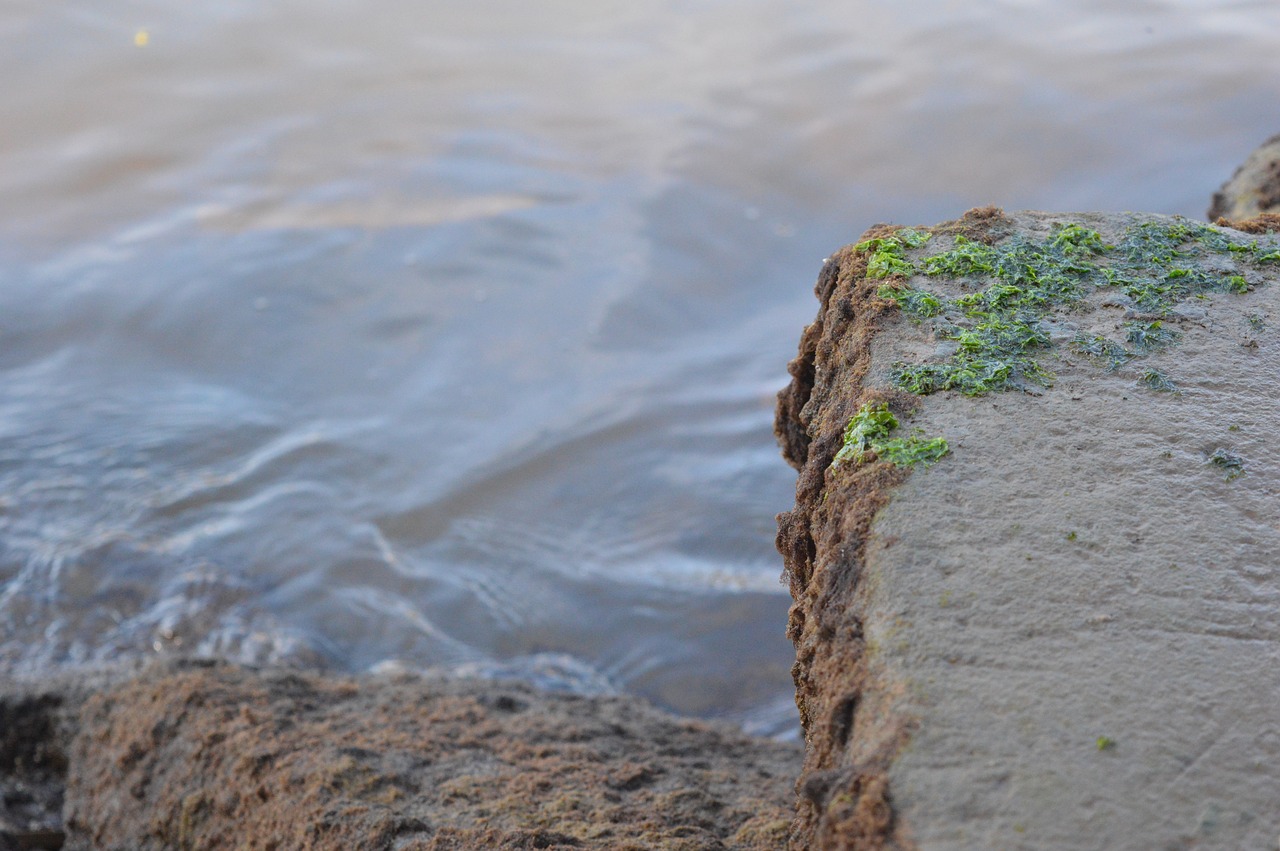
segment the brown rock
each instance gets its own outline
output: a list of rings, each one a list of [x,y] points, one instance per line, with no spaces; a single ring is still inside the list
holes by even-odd
[[[1263,213],[1280,213],[1280,134],[1269,139],[1253,151],[1227,182],[1213,196],[1207,215],[1210,222],[1224,219],[1232,221],[1249,219]]]
[[[879,710],[878,703],[895,689],[891,683],[874,684],[878,675],[867,663],[864,623],[867,601],[861,574],[869,525],[907,472],[887,464],[865,465],[833,484],[828,473],[850,418],[864,403],[886,401],[900,414],[918,404],[912,396],[867,382],[873,343],[893,305],[875,295],[883,280],[867,276],[867,255],[847,247],[828,259],[814,290],[821,304],[817,318],[803,333],[798,357],[788,366],[794,381],[779,396],[776,430],[784,455],[799,471],[796,508],[779,516],[778,548],[783,555],[794,601],[787,630],[798,651],[793,673],[807,748],[804,770],[797,785],[799,800],[794,848],[913,848],[894,818],[886,777],[896,753],[909,736],[910,718]],[[1007,233],[1009,222],[998,209],[980,208],[938,228],[939,233],[990,242]],[[879,225],[867,231],[859,241],[893,235],[899,228]]]
[[[98,672],[53,676],[41,681],[25,682],[0,680],[0,851],[61,848],[64,842],[62,811],[67,765],[67,745],[76,732],[79,706],[88,694],[128,674],[122,669],[110,673]]]
[[[215,666],[153,671],[90,697],[80,711],[78,732],[67,752],[66,828],[68,849],[250,848],[255,849],[393,849],[586,848],[761,849],[781,847],[790,824],[797,749],[708,723],[677,719],[634,699],[547,694],[516,684],[411,677],[352,679]]]

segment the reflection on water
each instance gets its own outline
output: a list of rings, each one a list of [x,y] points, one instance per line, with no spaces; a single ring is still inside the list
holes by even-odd
[[[0,666],[23,671],[173,650],[352,669],[447,666],[589,691],[630,690],[682,711],[726,717],[767,733],[792,731],[785,594],[772,544],[773,514],[790,506],[793,474],[779,459],[770,431],[772,398],[813,304],[809,286],[823,256],[874,221],[933,222],[980,203],[1049,208],[1135,208],[1200,215],[1211,190],[1273,126],[1280,12],[1271,2],[1223,2],[814,4],[682,2],[594,5],[588,19],[571,3],[384,4],[376,11],[339,2],[176,4],[16,0],[0,9],[0,72],[10,81],[0,113]]]

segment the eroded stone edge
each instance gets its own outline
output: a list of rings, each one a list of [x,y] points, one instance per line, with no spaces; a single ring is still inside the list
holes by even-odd
[[[912,718],[895,708],[902,688],[867,659],[863,623],[869,599],[862,579],[863,553],[872,519],[910,472],[884,461],[835,471],[830,469],[849,419],[864,404],[885,402],[896,414],[906,416],[921,403],[914,395],[869,387],[864,383],[871,363],[871,344],[892,307],[875,295],[882,280],[867,278],[867,255],[847,247],[826,260],[815,290],[820,306],[816,319],[803,333],[798,356],[788,366],[793,381],[779,395],[775,428],[784,456],[799,472],[795,508],[779,516],[778,542],[793,600],[787,630],[798,652],[793,670],[797,703],[806,739],[806,760],[797,784],[797,813],[790,840],[792,848],[915,849],[907,828],[895,814],[887,770],[912,731]],[[999,209],[988,207],[971,210],[958,220],[922,230],[937,234],[959,234],[991,244],[1011,232],[1012,223]],[[898,226],[878,225],[868,230],[859,241],[892,235]]]

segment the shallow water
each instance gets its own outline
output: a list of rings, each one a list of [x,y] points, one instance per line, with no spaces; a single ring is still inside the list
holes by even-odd
[[[1268,2],[902,3],[669,2],[648,5],[490,2],[450,4],[307,2],[193,4],[12,0],[0,13],[0,259],[0,667],[22,671],[173,651],[346,668],[447,666],[589,690],[626,689],[683,712],[728,718],[756,731],[785,735],[796,727],[772,516],[790,506],[794,476],[773,445],[770,410],[801,328],[815,310],[810,287],[823,257],[876,221],[931,223],[983,203],[1042,209],[1138,209],[1201,216],[1212,190],[1277,126],[1280,8]]]

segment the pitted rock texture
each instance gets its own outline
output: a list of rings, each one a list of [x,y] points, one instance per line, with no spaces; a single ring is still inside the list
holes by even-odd
[[[951,280],[921,275],[868,278],[868,252],[846,249],[830,258],[818,283],[819,314],[803,335],[791,385],[780,397],[777,430],[785,455],[799,470],[796,508],[780,517],[779,541],[794,595],[789,631],[798,648],[794,679],[808,746],[791,848],[1047,849],[1270,848],[1280,839],[1280,660],[1280,450],[1273,427],[1280,419],[1280,261],[1251,262],[1277,242],[1272,219],[1213,231],[1238,249],[1202,256],[1178,254],[1151,285],[1161,287],[1202,271],[1220,281],[1239,271],[1247,286],[1195,295],[1158,316],[1118,286],[1090,285],[1079,302],[1048,310],[1039,322],[1047,342],[1037,353],[1051,385],[970,397],[950,389],[925,396],[904,393],[897,382],[903,365],[939,362],[955,353],[953,314],[914,319],[877,293],[887,283],[963,298],[992,284],[980,274]],[[1115,245],[1133,225],[1191,226],[1183,220],[1131,214],[1005,214],[988,208],[933,229],[929,244],[906,253],[913,263],[951,247],[956,232],[978,244],[1047,239],[1076,223]],[[831,467],[850,418],[863,404],[885,400],[907,428],[947,437],[952,452],[933,467],[904,470],[881,461]],[[1112,366],[1070,343],[1103,336],[1122,341],[1136,326],[1177,340]],[[1170,378],[1177,391],[1163,392],[1143,380],[1149,370]],[[863,239],[894,233],[881,225]]]
[[[39,753],[51,794],[61,795],[65,783],[65,826],[49,818],[0,834],[0,847],[90,849],[519,849],[774,849],[784,844],[793,812],[793,783],[801,755],[793,745],[752,738],[725,726],[675,718],[633,698],[554,695],[517,684],[414,676],[350,678],[180,662],[125,676],[92,690],[37,689],[38,707],[22,694],[0,701],[4,720],[24,719],[33,746],[16,748],[28,763]],[[32,765],[18,764],[16,774],[30,779]]]

